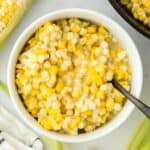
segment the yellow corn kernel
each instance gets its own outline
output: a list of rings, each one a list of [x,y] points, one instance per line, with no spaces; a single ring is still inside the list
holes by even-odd
[[[87,32],[90,33],[96,33],[96,27],[94,26],[90,26],[87,28]]]
[[[83,89],[86,94],[89,94],[90,90],[90,87],[86,85],[85,86],[84,84]]]
[[[31,93],[29,94],[32,96],[36,96],[38,92],[38,90],[32,89]]]
[[[116,55],[116,51],[112,49],[111,51],[110,49],[110,54],[112,58],[115,58],[117,54]]]
[[[97,73],[95,69],[96,68],[91,68],[89,69],[89,73],[92,77],[92,75],[96,75]]]
[[[97,64],[96,67],[97,68],[102,71],[101,72],[103,71],[104,73],[105,71],[106,65],[102,62],[101,62]]]
[[[17,4],[18,3],[13,3],[12,8],[11,6],[11,11],[14,12],[16,11],[18,7]]]
[[[150,9],[150,1],[148,0],[144,0],[143,2],[146,7]]]
[[[102,26],[100,26],[98,30],[98,31],[100,34],[104,34],[104,35],[108,33],[108,31]]]
[[[85,115],[90,116],[92,115],[92,111],[90,110],[89,110],[85,112]]]
[[[108,100],[106,103],[106,107],[108,111],[109,109],[109,111],[113,109],[114,105],[114,104],[113,100]]]
[[[106,106],[106,102],[102,101],[100,103],[100,107],[103,108],[107,107]]]
[[[84,82],[84,84],[89,85],[91,84],[91,79],[89,74],[85,77]]]
[[[39,83],[33,83],[32,86],[34,89],[38,90],[40,87]]]
[[[101,108],[100,111],[100,115],[102,115],[106,114],[107,111],[106,108]]]
[[[115,114],[110,113],[108,117],[109,120],[113,119],[114,115]]]
[[[20,84],[25,85],[27,83],[28,79],[25,75],[23,75],[19,78],[18,79],[20,80]]]
[[[41,55],[43,55],[47,53],[45,49],[41,48],[37,48],[39,49],[36,49],[36,52],[35,50],[36,54]]]
[[[71,123],[69,125],[70,128],[73,129],[77,128],[77,123],[73,121],[71,121]]]
[[[105,117],[104,115],[101,119],[101,123],[103,124],[106,123],[107,119],[106,115]]]
[[[122,69],[118,69],[118,71],[115,67],[115,76],[117,80],[128,80],[129,78],[129,74],[126,70],[126,72],[121,70]]]
[[[77,128],[80,121],[80,117],[76,117],[75,119],[72,119],[69,125],[70,128],[73,129]]]
[[[52,124],[51,123],[48,119],[49,118],[43,118],[39,120],[39,122],[45,129],[50,130],[52,128]]]
[[[37,117],[38,111],[38,109],[35,109],[31,110],[31,112],[32,116],[33,114],[33,117]]]
[[[62,122],[64,118],[62,114],[57,114],[55,117],[56,122],[58,123]]]
[[[30,48],[34,47],[37,43],[36,39],[35,38],[31,38],[28,42]]]
[[[71,27],[71,31],[75,33],[78,33],[80,30],[79,26],[75,24]]]
[[[58,82],[56,86],[56,92],[60,93],[64,87],[64,84],[62,82]]]
[[[81,120],[82,119],[78,116],[76,116],[76,120],[78,124]]]
[[[56,75],[58,72],[58,67],[55,65],[51,65],[49,69],[49,72],[52,74]]]
[[[39,35],[44,32],[44,27],[40,27],[42,28],[39,28],[37,34]]]
[[[115,49],[116,53],[119,53],[123,51],[124,50],[120,47],[118,47]]]
[[[38,108],[38,100],[34,97],[30,97],[28,103],[29,103],[28,106],[29,110],[32,110]]]
[[[4,24],[8,24],[10,20],[11,19],[7,16],[5,16],[2,20],[2,21]]]
[[[87,33],[83,36],[87,39],[90,39],[91,41],[91,34]]]
[[[24,103],[27,108],[29,105],[29,99],[25,98],[27,99],[24,99]]]
[[[126,81],[120,81],[119,84],[123,86],[127,86],[128,84],[128,82]]]
[[[62,58],[58,58],[57,62],[58,66],[61,66],[63,62]],[[62,70],[60,69],[58,69],[58,74],[60,74],[61,76]]]
[[[17,86],[20,86],[20,79],[16,78],[18,79],[15,79],[15,82]]]
[[[90,74],[90,76],[92,83],[97,84],[95,85],[99,86],[103,83],[103,79],[101,77],[96,71],[95,69],[91,68],[89,72]]]
[[[82,94],[82,90],[80,89],[78,90],[73,90],[72,95],[72,97],[78,99]]]
[[[96,49],[96,47],[95,47],[91,49],[91,59],[94,57]]]
[[[102,85],[103,84],[103,80],[101,76],[100,75],[98,79],[98,75],[95,79],[96,80],[97,78],[97,83],[95,80],[95,84],[98,86]]]
[[[50,26],[52,26],[52,23],[50,22],[46,22],[48,23],[45,23],[43,28],[45,28],[43,29],[47,31]]]
[[[80,108],[75,108],[75,112],[79,114],[80,114],[81,111]]]
[[[42,96],[47,97],[47,96],[51,96],[54,92],[54,90],[52,88],[48,87],[44,84],[41,84],[40,87],[40,89]]]
[[[122,96],[116,96],[115,98],[115,102],[122,103],[124,101],[124,97]]]
[[[97,96],[96,95],[98,91],[98,88],[96,87],[92,87],[92,85],[90,90],[93,96]]]
[[[75,52],[76,50],[76,45],[71,43],[67,45],[69,46],[67,47],[68,49],[68,51]]]
[[[97,92],[97,97],[101,99],[104,99],[105,97],[105,93],[103,91],[99,90]]]
[[[49,108],[48,107],[47,111],[49,114],[50,115],[56,116],[54,115],[58,114],[58,110],[57,109]]]
[[[58,49],[65,49],[66,47],[66,41],[62,40],[61,39],[58,43]]]

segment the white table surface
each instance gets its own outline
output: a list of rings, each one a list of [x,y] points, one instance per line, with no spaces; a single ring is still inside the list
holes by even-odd
[[[150,40],[144,37],[138,33],[121,18],[110,5],[107,0],[33,0],[35,1],[30,9],[20,24],[15,30],[8,40],[3,48],[1,48],[0,53],[0,80],[2,80],[6,82],[7,67],[9,56],[9,55],[16,40],[23,30],[31,23],[36,19],[41,16],[45,14],[54,10],[56,10],[64,8],[72,8],[74,7],[85,8],[97,11],[102,13],[112,18],[120,24],[126,29],[133,39],[137,46],[143,63],[144,73],[144,83],[143,90],[141,96],[141,97],[144,101],[150,104],[150,101],[148,102],[149,97],[150,72],[149,65],[150,67]],[[76,144],[66,144],[69,150],[81,150],[79,149],[88,150],[124,150],[127,143],[128,143],[130,136],[140,120],[143,116],[139,111],[135,109],[134,111],[126,121],[126,122],[122,124],[119,128],[101,139],[97,139],[97,140],[86,143]],[[12,112],[17,115],[9,97],[7,97],[4,93],[0,91],[0,103],[1,103]],[[48,147],[44,149],[49,149]]]

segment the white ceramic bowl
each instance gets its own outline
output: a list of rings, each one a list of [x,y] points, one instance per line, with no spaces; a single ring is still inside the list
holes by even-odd
[[[8,81],[8,85],[11,98],[19,114],[26,124],[27,124],[38,133],[44,136],[55,139],[60,141],[69,142],[80,142],[92,140],[99,137],[103,137],[105,135],[109,133],[113,130],[118,128],[120,124],[122,124],[127,118],[132,111],[134,107],[129,101],[127,101],[121,112],[111,121],[102,127],[99,128],[94,131],[87,133],[75,136],[66,135],[54,132],[47,131],[42,128],[33,118],[27,111],[21,101],[17,92],[17,90],[15,84],[15,77],[14,75],[17,58],[23,47],[25,43],[28,39],[35,31],[36,29],[44,23],[49,20],[51,21],[56,20],[61,18],[72,17],[77,17],[85,19],[93,22],[99,24],[103,24],[106,28],[110,30],[119,41],[124,49],[127,50],[132,71],[132,88],[131,93],[137,97],[139,97],[141,91],[143,74],[142,69],[141,61],[136,47],[134,43],[130,37],[124,29],[119,25],[115,22],[109,18],[99,13],[88,10],[75,8],[73,9],[68,9],[60,10],[53,12],[50,13],[42,17],[35,21],[29,26],[25,29],[25,30],[20,36],[14,46],[9,59],[7,79]]]

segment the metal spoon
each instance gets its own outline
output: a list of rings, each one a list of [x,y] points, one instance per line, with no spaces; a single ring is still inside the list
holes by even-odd
[[[119,91],[133,103],[139,110],[145,114],[145,116],[147,116],[150,120],[150,107],[147,105],[143,103],[143,102],[136,98],[132,95],[124,88],[123,88],[114,78],[111,82],[115,88]]]

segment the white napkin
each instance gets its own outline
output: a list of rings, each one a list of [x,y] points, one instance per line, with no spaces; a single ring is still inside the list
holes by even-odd
[[[26,127],[14,116],[8,112],[5,108],[0,105],[0,150],[41,150],[43,149],[43,145],[39,138],[39,137]]]

